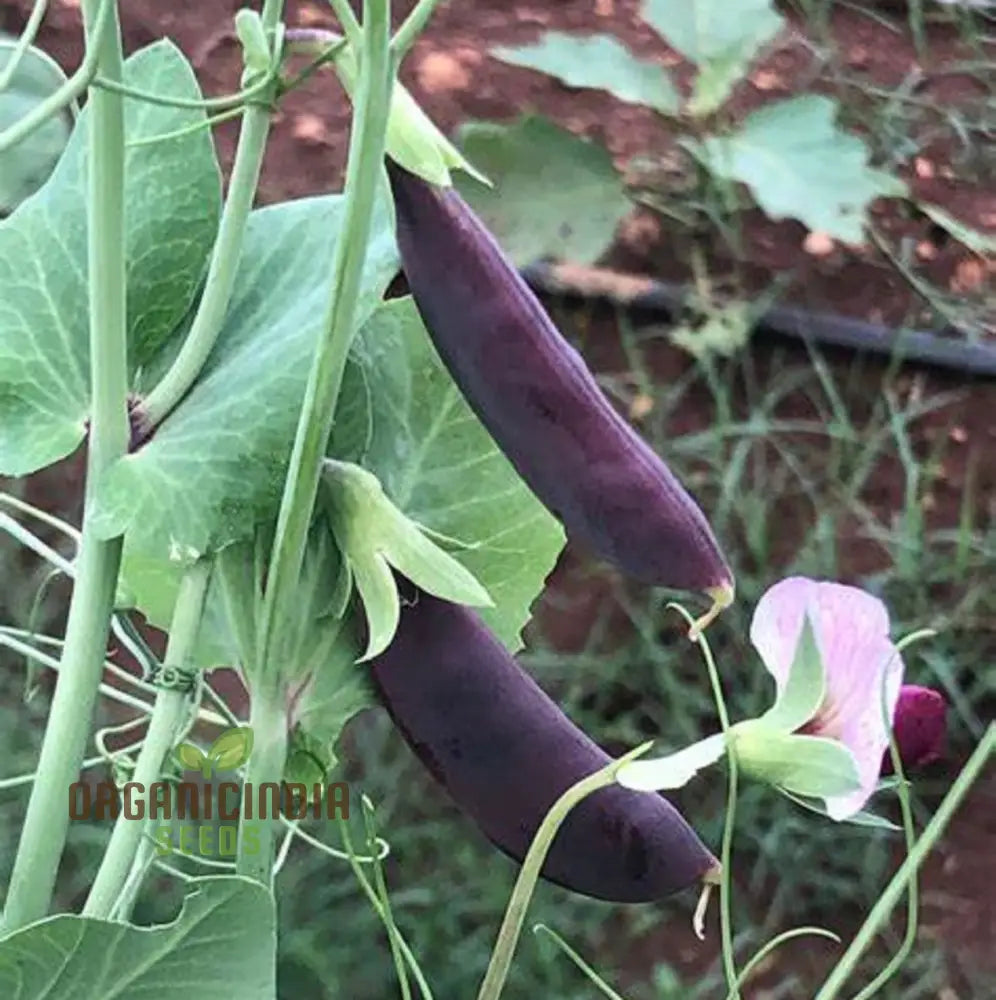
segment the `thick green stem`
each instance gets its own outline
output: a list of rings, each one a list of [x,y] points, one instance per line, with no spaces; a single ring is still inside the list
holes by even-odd
[[[524,860],[511,895],[488,967],[478,994],[478,1000],[498,1000],[504,986],[521,932],[527,910],[549,849],[557,832],[571,810],[587,796],[614,783],[619,769],[648,751],[653,744],[648,742],[580,781],[564,792],[552,806],[539,826]]]
[[[324,325],[325,334],[317,346],[308,381],[286,479],[271,556],[260,633],[260,663],[263,671],[277,670],[278,665],[271,662],[277,630],[298,613],[296,592],[323,460],[334,417],[342,376],[354,331],[356,307],[367,250],[384,153],[387,120],[394,73],[389,51],[390,0],[365,0],[361,74],[351,135],[345,190],[346,201],[343,230],[335,246],[329,304]]]
[[[909,853],[874,906],[849,947],[832,971],[814,1000],[835,1000],[860,959],[893,911],[910,881],[935,845],[963,799],[996,749],[996,723],[992,723],[959,774],[913,849]]]
[[[243,240],[256,191],[271,122],[269,99],[277,83],[272,80],[266,92],[256,99],[261,103],[251,103],[245,110],[228,192],[206,279],[205,288],[192,325],[180,351],[167,373],[147,397],[142,408],[144,426],[151,430],[163,420],[194,384],[218,338],[230,301],[238,268]],[[263,25],[271,33],[281,21],[284,0],[266,0],[262,12]]]
[[[260,816],[260,801],[270,804],[270,796],[260,794],[264,784],[282,782],[287,750],[287,713],[283,698],[268,684],[254,685],[249,724],[253,734],[253,750],[246,769],[238,833],[236,873],[255,879],[269,888],[271,884],[276,830],[280,817],[272,815]],[[252,818],[248,817],[247,800],[252,797]]]
[[[84,908],[84,915],[102,918],[109,917],[126,883],[141,842],[152,800],[148,792],[160,776],[162,765],[187,714],[188,693],[175,688],[164,688],[158,692],[146,736],[131,779],[138,787],[138,792],[144,805],[143,818],[130,817],[123,811],[117,818],[111,837]],[[187,572],[181,582],[171,623],[165,661],[165,666],[186,669],[199,631],[211,570],[211,562],[205,561],[196,564]]]
[[[29,803],[8,890],[3,927],[8,933],[47,915],[69,823],[68,794],[80,771],[101,676],[122,547],[121,538],[103,542],[94,535],[85,512],[78,565],[59,672],[39,760],[38,774]],[[124,129],[121,97],[105,92],[93,92],[89,102],[88,253],[89,279],[91,412],[87,468],[87,498],[101,473],[126,452],[128,442],[124,182]],[[89,56],[105,78],[121,79],[122,57],[116,5],[108,0],[83,0]],[[109,21],[101,33],[97,29],[102,12]]]

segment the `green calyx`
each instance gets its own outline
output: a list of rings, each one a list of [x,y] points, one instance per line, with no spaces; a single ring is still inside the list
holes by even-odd
[[[436,186],[447,187],[452,185],[451,170],[463,170],[480,182],[490,186],[490,181],[470,163],[434,124],[403,85],[396,81],[391,98],[386,136],[386,152],[401,166]],[[333,58],[334,67],[345,89],[352,100],[358,77],[358,68],[354,50],[348,45],[344,45]]]
[[[761,720],[749,720],[733,726],[730,731],[733,749],[741,769],[752,776],[789,793],[812,798],[824,798],[843,795],[856,791],[861,787],[854,755],[841,743],[830,738],[785,733],[769,727]]]
[[[493,606],[486,590],[466,568],[429,538],[423,528],[409,518],[388,499],[377,477],[353,463],[325,460],[322,477],[322,498],[336,544],[343,556],[343,570],[332,597],[336,612],[344,610],[354,583],[362,601],[368,628],[367,648],[360,660],[368,660],[383,652],[394,637],[400,618],[400,601],[393,569],[428,593],[450,602],[479,607]]]

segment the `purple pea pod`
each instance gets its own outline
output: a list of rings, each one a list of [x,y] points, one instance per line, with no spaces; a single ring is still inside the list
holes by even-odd
[[[562,337],[538,301],[486,228],[455,190],[437,188],[389,161],[388,170],[396,206],[398,243],[408,284],[439,354],[474,411],[536,496],[562,521],[569,536],[577,538],[629,576],[644,583],[709,594],[715,601],[714,614],[733,600],[733,576],[703,512],[666,465],[609,403],[580,355]]]
[[[558,797],[578,781],[609,764],[610,758],[565,716],[470,609],[417,592],[417,601],[404,609],[396,636],[387,651],[371,661],[372,675],[382,701],[410,747],[461,808],[500,849],[521,863],[544,816]],[[590,795],[570,812],[553,841],[541,875],[578,893],[618,903],[649,902],[690,887],[717,869],[718,863],[673,806],[659,794],[635,792],[614,784]]]

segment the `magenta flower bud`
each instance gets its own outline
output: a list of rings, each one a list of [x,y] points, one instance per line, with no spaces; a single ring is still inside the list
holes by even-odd
[[[371,661],[372,675],[382,700],[410,747],[466,814],[503,851],[521,863],[542,820],[556,799],[577,781],[609,764],[610,758],[562,713],[470,609],[418,593],[416,603],[403,609],[399,630],[387,651]],[[553,841],[542,872],[544,877],[576,892],[614,902],[643,902],[658,899],[696,884],[717,867],[717,861],[672,805],[659,794],[638,792],[615,785],[596,791],[571,811]]]
[[[900,690],[897,704],[893,730],[904,769],[911,770],[924,766],[940,758],[944,746],[946,730],[946,701],[941,693],[929,688],[913,685],[904,685]],[[882,774],[893,774],[891,755],[887,750],[883,759]]]
[[[704,514],[663,461],[612,407],[581,357],[559,333],[536,298],[486,228],[455,190],[436,188],[389,161],[388,170],[396,203],[398,242],[409,286],[436,348],[472,408],[532,491],[563,523],[569,536],[580,540],[632,578],[649,584],[708,593],[720,607],[732,601],[733,576]]]

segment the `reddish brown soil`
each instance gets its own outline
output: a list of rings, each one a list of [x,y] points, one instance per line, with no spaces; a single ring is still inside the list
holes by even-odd
[[[488,45],[532,42],[543,29],[614,32],[639,55],[657,57],[687,82],[689,69],[637,20],[638,0],[516,0],[465,0],[442,6],[402,73],[433,118],[446,130],[470,119],[507,120],[526,110],[539,110],[572,131],[606,144],[621,168],[638,153],[674,162],[675,136],[650,114],[596,92],[568,90],[551,79],[499,63],[486,55]],[[941,71],[958,61],[982,58],[949,24],[931,27],[929,53],[919,60],[905,30],[898,33],[850,8],[836,6],[830,25],[839,56],[821,67],[793,24],[736,94],[731,108],[738,117],[770,100],[806,90],[834,93],[847,103],[847,122],[856,129],[882,102],[851,87],[833,88],[835,72],[890,90],[918,65],[926,76],[914,99],[972,111],[996,88],[996,55],[990,49],[988,78]],[[775,274],[793,272],[792,296],[821,308],[887,322],[926,320],[921,301],[875,248],[805,245],[805,229],[794,222],[772,223],[756,211],[744,216],[745,249],[737,256],[715,241],[704,245],[711,271],[751,290],[765,286]],[[942,937],[951,953],[996,970],[996,905],[990,888],[996,883],[996,780],[992,777],[977,788],[927,868],[923,933]],[[991,384],[967,385],[956,377],[912,372],[898,381],[899,393],[916,394],[958,388],[966,391],[961,402],[915,424],[913,449],[922,458],[945,436],[952,445],[945,453],[943,470],[925,507],[932,524],[956,525],[969,468],[973,468],[979,497],[996,497],[996,388]],[[345,160],[350,109],[335,80],[323,75],[287,99],[277,115],[259,192],[262,203],[338,187]],[[179,0],[166,6],[149,0],[131,0],[122,6],[129,52],[167,34],[191,57],[206,93],[215,94],[237,90],[241,57],[230,28],[237,0]],[[974,133],[971,147],[963,150],[949,133],[934,136],[901,171],[918,196],[938,204],[974,227],[996,233],[994,122],[990,112],[988,134]],[[996,299],[994,262],[985,262],[897,204],[875,206],[875,221],[893,245],[906,238],[914,249],[911,263],[920,277],[958,296]],[[611,260],[633,270],[685,281],[691,235],[664,227],[653,214],[640,210],[624,225]],[[67,68],[77,65],[81,54],[78,0],[56,0],[41,32],[40,43]],[[864,500],[885,518],[901,508],[903,485],[898,460],[881,465]],[[570,612],[557,615],[547,601],[549,629],[566,649],[583,644],[582,625],[589,615],[572,599]],[[586,338],[586,349],[596,369],[618,371],[625,367],[614,337]],[[334,26],[326,5],[304,1],[290,7],[294,24]],[[652,369],[661,379],[681,374],[688,360],[664,343],[656,351]],[[859,408],[881,393],[882,370],[873,365],[847,402]],[[595,603],[602,592],[562,570],[557,592]],[[707,428],[713,415],[705,401],[678,414],[676,431]],[[50,473],[39,489],[57,509],[77,488]],[[0,31],[19,32],[28,2],[0,4]],[[866,545],[854,545],[847,571],[864,572],[881,561]],[[216,133],[223,163],[230,164],[237,128],[225,124]],[[787,510],[784,535],[787,552],[807,526]],[[970,1000],[966,985],[951,983],[942,1000]],[[939,120],[929,108],[915,128],[923,134]],[[778,961],[804,961],[804,949],[795,949]],[[395,3],[399,18],[412,6],[407,0]]]

